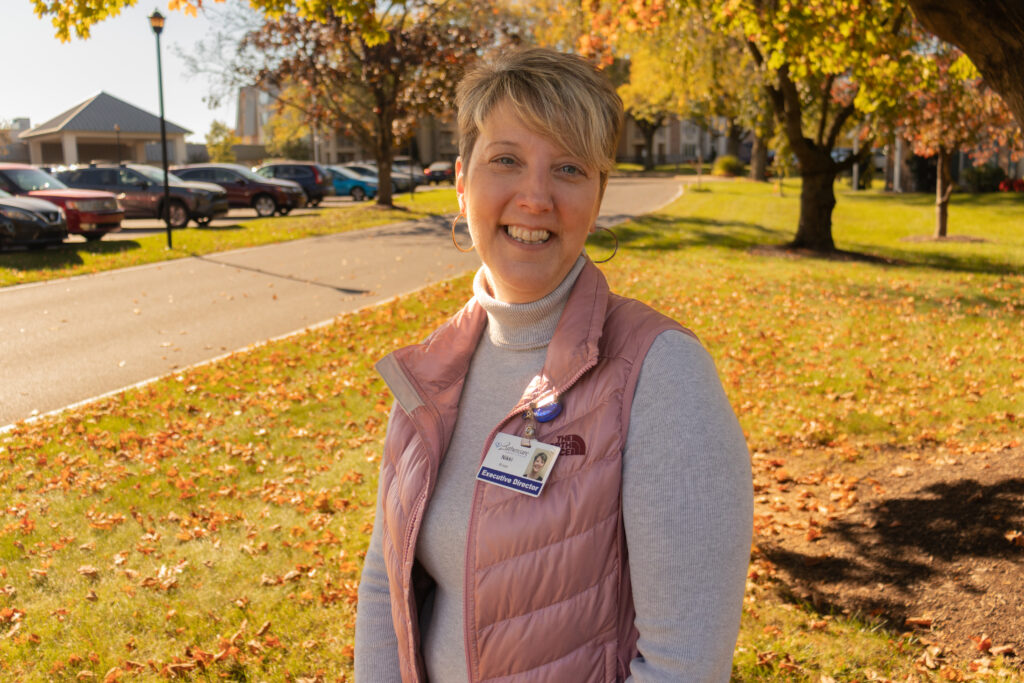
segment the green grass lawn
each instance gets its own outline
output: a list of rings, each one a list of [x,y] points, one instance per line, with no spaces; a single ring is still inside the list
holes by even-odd
[[[370,202],[334,207],[321,206],[317,213],[247,220],[241,220],[235,225],[203,228],[191,228],[175,231],[172,237],[173,249],[167,250],[166,234],[158,234],[131,240],[108,240],[85,243],[67,243],[57,250],[0,253],[0,286],[47,280],[199,255],[308,237],[360,229],[458,211],[453,188],[395,195],[395,209],[383,209]]]
[[[350,680],[356,585],[373,518],[376,476],[390,396],[371,364],[393,348],[419,340],[469,297],[470,276],[463,276],[384,305],[339,317],[335,324],[186,371],[64,414],[20,425],[0,438],[0,484],[5,492],[0,517],[0,680],[66,680],[122,672],[124,680],[293,680],[299,677]],[[690,326],[709,347],[754,452],[788,452],[790,469],[799,470],[801,452],[840,467],[878,457],[880,448],[994,449],[1020,439],[1019,414],[1024,377],[1024,204],[1009,196],[954,197],[949,231],[985,242],[907,242],[903,238],[930,234],[933,210],[928,197],[839,194],[834,231],[839,247],[884,258],[872,261],[827,260],[758,249],[790,239],[798,210],[795,186],[776,197],[770,185],[725,181],[684,196],[662,211],[619,228],[619,255],[602,267],[616,291],[647,301]],[[734,670],[736,681],[962,680],[966,667],[924,672],[914,667],[924,648],[917,639],[860,617],[826,614],[785,600],[770,583],[751,576]],[[590,250],[601,258],[609,244],[597,243]]]

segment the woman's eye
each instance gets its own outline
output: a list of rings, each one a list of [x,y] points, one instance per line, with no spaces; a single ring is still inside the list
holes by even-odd
[[[498,165],[510,166],[515,164],[516,162],[514,158],[507,156],[504,156],[496,158],[492,162]]]
[[[586,174],[582,168],[576,165],[572,164],[565,164],[560,167],[560,172],[568,175],[572,175],[585,176]]]

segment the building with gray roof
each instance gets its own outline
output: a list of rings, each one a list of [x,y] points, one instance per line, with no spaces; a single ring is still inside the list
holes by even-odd
[[[160,141],[160,120],[158,116],[104,92],[100,93],[45,122],[19,134],[19,139],[29,145],[30,164],[67,165],[92,161],[129,161],[146,163],[146,144]],[[186,163],[186,151],[185,136],[193,131],[165,120],[168,149],[168,163]]]

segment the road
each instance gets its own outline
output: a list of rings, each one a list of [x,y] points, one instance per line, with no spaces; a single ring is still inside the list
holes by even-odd
[[[340,314],[361,308],[473,269],[480,264],[475,253],[461,254],[452,247],[448,221],[437,220],[395,225],[238,250],[48,282],[1,288],[0,296],[0,426],[67,407],[280,336],[326,322]],[[607,226],[662,207],[680,194],[681,182],[670,178],[615,178],[608,184],[599,224]]]

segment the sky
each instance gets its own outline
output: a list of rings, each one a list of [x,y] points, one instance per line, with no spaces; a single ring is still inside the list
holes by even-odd
[[[31,0],[0,0],[0,63],[4,63],[4,75],[0,83],[0,122],[27,116],[34,127],[103,91],[155,114],[160,114],[157,75],[156,39],[148,22],[148,16],[156,8],[166,17],[161,43],[165,118],[192,131],[188,141],[203,142],[212,122],[217,119],[235,126],[235,100],[226,103],[213,111],[202,100],[212,89],[207,76],[189,76],[183,61],[174,48],[194,53],[197,43],[214,32],[218,18],[215,12],[200,12],[197,18],[167,8],[167,0],[139,0],[138,4],[94,26],[88,40],[73,38],[70,43],[60,43],[49,19],[40,19],[33,13]]]

